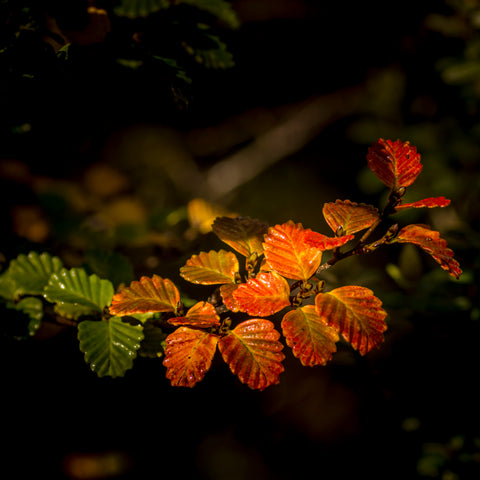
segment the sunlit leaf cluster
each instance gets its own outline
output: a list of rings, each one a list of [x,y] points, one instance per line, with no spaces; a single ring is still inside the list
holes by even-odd
[[[15,309],[30,318],[30,331],[33,335],[47,314],[66,319],[78,327],[79,346],[92,370],[100,376],[121,376],[132,367],[135,356],[162,357],[167,376],[173,386],[192,387],[202,380],[210,369],[217,352],[240,381],[253,389],[262,390],[279,382],[283,370],[285,344],[305,367],[326,365],[337,350],[338,341],[346,342],[361,355],[366,355],[384,342],[387,313],[371,289],[358,285],[346,285],[331,289],[321,278],[321,273],[347,257],[369,254],[380,247],[394,243],[409,243],[417,246],[432,257],[451,276],[458,278],[462,272],[446,242],[437,232],[422,224],[410,224],[402,228],[392,220],[398,212],[411,208],[446,207],[451,202],[443,197],[428,198],[410,203],[402,202],[406,189],[414,183],[422,168],[418,151],[407,142],[379,139],[367,152],[368,167],[389,189],[388,199],[383,208],[347,200],[337,200],[323,206],[323,217],[333,233],[329,236],[312,230],[291,220],[272,226],[248,217],[216,217],[211,229],[229,249],[202,251],[189,257],[178,273],[184,280],[205,288],[205,299],[184,305],[179,288],[172,280],[155,275],[142,277],[114,291],[112,283],[80,268],[66,269],[57,257],[34,253],[18,256],[0,278],[0,293],[8,308]]]

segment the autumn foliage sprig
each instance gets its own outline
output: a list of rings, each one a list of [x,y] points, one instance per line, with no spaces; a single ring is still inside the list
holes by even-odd
[[[330,290],[319,275],[344,258],[371,253],[381,246],[396,243],[411,243],[423,249],[451,276],[458,278],[462,272],[446,242],[437,232],[424,225],[410,224],[401,228],[390,220],[396,213],[413,208],[447,207],[451,202],[443,197],[428,198],[411,203],[403,202],[405,191],[420,174],[422,167],[416,148],[407,142],[380,139],[369,148],[367,156],[368,166],[389,189],[388,201],[381,211],[371,205],[341,199],[323,206],[323,215],[333,234],[329,237],[290,221],[270,227],[260,221],[245,217],[219,217],[212,223],[213,232],[233,250],[204,251],[192,256],[180,270],[180,275],[191,283],[209,287],[204,301],[194,302],[186,309],[176,285],[169,279],[154,275],[137,279],[115,293],[112,282],[87,273],[83,268],[66,269],[58,257],[32,252],[11,261],[8,269],[0,275],[0,295],[6,307],[14,309],[29,317],[29,331],[32,336],[45,318],[50,317],[77,327],[79,346],[92,370],[99,376],[122,377],[138,355],[149,357],[164,356],[167,377],[173,386],[192,387],[204,378],[218,349],[231,371],[250,388],[262,390],[279,382],[284,360],[282,337],[304,366],[324,365],[329,362],[341,337],[363,356],[381,345],[387,326],[381,300],[368,288],[351,284]]]
[[[345,286],[328,291],[316,275],[348,256],[370,253],[381,245],[395,243],[412,243],[426,251],[451,275],[458,278],[462,272],[452,252],[438,233],[423,225],[412,224],[400,229],[396,223],[375,241],[369,239],[387,218],[408,208],[445,207],[451,202],[443,197],[428,198],[412,203],[403,203],[402,199],[406,190],[416,179],[422,167],[416,148],[408,143],[381,139],[369,148],[367,156],[368,166],[390,190],[387,206],[381,211],[370,205],[341,200],[323,205],[323,216],[335,235],[329,237],[306,228],[292,221],[270,227],[259,221],[243,217],[219,217],[213,223],[213,233],[244,258],[243,269],[235,253],[226,250],[203,252],[192,256],[180,270],[180,275],[189,282],[208,286],[217,285],[217,294],[195,304],[186,312],[180,301],[179,291],[172,281],[158,276],[144,277],[114,295],[109,311],[114,317],[161,312],[168,316],[168,324],[177,328],[166,337],[164,363],[167,377],[172,385],[191,387],[205,377],[217,349],[234,374],[251,388],[260,390],[277,383],[284,369],[281,336],[274,323],[266,318],[285,310],[280,326],[287,345],[304,366],[324,365],[331,359],[340,335],[363,356],[383,342],[387,315],[380,301],[369,288],[358,286]],[[235,312],[244,312],[252,317],[234,325]],[[332,256],[322,264],[323,253],[332,250]],[[355,241],[360,231],[364,233]],[[352,246],[342,251],[352,241]]]

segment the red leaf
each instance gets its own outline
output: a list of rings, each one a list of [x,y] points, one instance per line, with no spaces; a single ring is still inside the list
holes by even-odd
[[[180,275],[188,281],[197,284],[207,285],[218,284],[231,283],[235,281],[235,275],[239,270],[239,265],[237,257],[232,252],[228,252],[224,250],[216,251],[202,252],[197,255],[193,255],[180,270]]]
[[[285,357],[282,351],[283,347],[282,343],[278,341],[280,336],[279,332],[275,330],[272,322],[262,319],[250,319],[238,325],[227,335],[221,338],[219,342],[219,349],[223,358],[234,374],[238,376],[241,382],[246,384],[253,389],[263,390],[270,385],[279,383],[279,376],[284,370],[282,362]]]
[[[304,241],[306,232],[312,232],[309,230],[305,230],[301,224],[296,224],[289,220],[287,223],[270,228],[266,237],[263,245],[265,257],[269,266],[275,271],[286,278],[297,280],[307,280],[316,273],[321,261],[322,253],[319,249],[311,246]]]
[[[406,142],[379,139],[379,141],[373,144],[369,149],[367,155],[368,166],[383,183],[393,190],[411,185],[415,180],[422,169],[422,165],[420,162],[420,154],[417,153],[416,147],[412,146],[408,141]]]
[[[384,321],[387,314],[381,307],[382,303],[378,298],[374,296],[372,291],[366,288],[358,286],[348,286],[338,288],[327,293],[319,293],[315,299],[315,306],[317,314],[329,325],[333,327],[362,355],[379,346],[383,341],[383,333],[387,327]]]
[[[224,217],[217,217],[212,226],[213,232],[224,242],[236,251],[248,258],[251,254],[255,252],[260,256],[263,252],[262,244],[264,236],[267,232],[268,226],[258,220],[247,217],[238,217],[234,218]]]
[[[354,235],[346,235],[338,237],[328,237],[322,234],[310,230],[305,232],[304,241],[308,244],[323,251],[332,249],[337,248],[343,245],[354,238]]]
[[[425,208],[445,207],[451,204],[450,200],[442,196],[440,197],[434,197],[426,198],[422,200],[416,202],[410,203],[406,203],[396,206],[395,209],[396,212],[411,208],[422,208],[427,207]]]
[[[290,305],[289,294],[290,296],[290,289],[286,280],[281,276],[275,272],[261,272],[254,278],[249,279],[246,283],[240,284],[233,294],[238,309],[251,315],[257,315],[262,317],[271,315]]]
[[[294,356],[300,359],[301,363],[305,366],[325,365],[331,358],[336,349],[336,343],[339,339],[337,332],[331,327],[327,326],[320,316],[315,312],[315,307],[311,305],[310,305],[290,311],[284,317],[281,324],[283,333],[287,343],[292,349]]]
[[[207,328],[220,325],[220,318],[217,314],[214,306],[207,302],[198,302],[190,308],[185,317],[175,317],[168,320],[169,323],[173,325],[183,325],[203,328]]]
[[[109,310],[111,314],[121,316],[139,313],[158,312],[175,312],[180,299],[180,295],[178,290],[172,281],[168,279],[164,279],[154,274],[152,278],[144,276],[138,281],[133,281],[129,287],[125,287],[118,293],[113,296],[112,303]]]
[[[205,374],[210,368],[219,338],[218,336],[205,331],[186,327],[180,327],[166,338],[165,357],[163,363],[167,369],[166,376],[171,382],[172,386],[176,386],[193,387],[195,384],[203,379]]]
[[[238,312],[239,310],[236,300],[233,295],[234,291],[238,288],[239,284],[225,284],[220,286],[220,293],[222,297],[224,305],[233,312]]]
[[[399,231],[394,241],[401,243],[411,243],[418,246],[431,255],[440,266],[452,276],[458,279],[462,273],[458,262],[453,258],[454,252],[447,247],[447,242],[441,238],[439,232],[432,230],[425,226],[416,224],[412,224],[405,227]]]
[[[323,214],[326,221],[332,230],[336,233],[340,227],[345,234],[353,234],[357,232],[370,227],[379,219],[378,209],[370,205],[362,204],[358,204],[349,200],[336,200],[336,203],[325,203],[323,209]]]

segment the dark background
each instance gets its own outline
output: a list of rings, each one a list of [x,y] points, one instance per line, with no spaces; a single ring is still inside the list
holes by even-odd
[[[158,478],[165,476],[205,479],[251,479],[334,478],[409,479],[422,478],[421,459],[434,458],[431,477],[469,479],[479,477],[478,354],[478,295],[479,235],[477,78],[452,86],[442,76],[442,58],[464,59],[465,49],[476,40],[475,29],[463,36],[450,36],[429,27],[434,13],[466,21],[469,17],[444,2],[337,2],[242,0],[234,2],[243,25],[238,30],[224,34],[237,66],[227,71],[210,71],[194,78],[188,110],[179,112],[162,85],[149,75],[120,73],[94,51],[66,79],[53,73],[27,94],[16,84],[2,96],[4,125],[25,113],[32,128],[27,134],[6,136],[1,153],[2,165],[27,168],[30,181],[2,166],[2,211],[7,227],[1,237],[4,262],[29,249],[59,251],[72,260],[80,246],[53,235],[59,215],[32,186],[38,178],[82,184],[86,170],[99,163],[111,165],[135,179],[128,193],[148,204],[146,210],[170,211],[184,206],[195,195],[188,185],[180,189],[156,168],[125,154],[126,145],[141,157],[144,144],[135,145],[136,133],[158,129],[185,141],[198,168],[203,172],[231,153],[242,149],[256,136],[282,122],[286,111],[319,98],[335,113],[334,93],[344,91],[347,104],[353,91],[360,91],[358,104],[322,123],[311,140],[295,153],[287,155],[217,202],[226,208],[273,224],[291,219],[328,234],[321,216],[322,203],[340,198],[361,202],[382,202],[382,192],[365,170],[367,147],[379,137],[408,140],[419,148],[425,167],[410,199],[444,195],[452,199],[449,215],[422,211],[403,220],[433,224],[448,241],[466,274],[463,280],[455,282],[424,254],[409,261],[400,248],[344,263],[329,279],[333,284],[360,284],[373,288],[389,313],[385,345],[363,359],[342,343],[328,367],[303,368],[286,347],[285,369],[279,385],[258,393],[241,384],[218,358],[206,378],[191,391],[170,387],[160,360],[137,358],[133,369],[120,379],[97,378],[85,363],[73,329],[43,330],[33,339],[18,341],[10,337],[12,314],[2,310],[3,416],[4,458],[17,472],[14,477],[42,474],[52,478],[102,478],[113,463],[114,478]],[[173,270],[187,256],[187,250],[148,244],[135,247],[118,242],[119,249],[131,258],[135,276]],[[55,213],[48,238],[39,242],[15,231],[15,207],[39,203],[45,216]],[[402,262],[410,287],[399,286],[384,267]],[[189,245],[193,252],[216,247],[215,239],[206,234]],[[191,140],[211,132],[213,141],[202,150]],[[241,139],[224,145],[218,137],[230,129]],[[238,129],[251,125],[255,133],[240,135]],[[145,260],[156,257],[154,268]],[[76,227],[69,224],[69,239]]]

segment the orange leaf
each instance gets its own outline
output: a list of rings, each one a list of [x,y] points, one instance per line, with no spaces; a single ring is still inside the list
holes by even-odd
[[[336,200],[336,203],[328,203],[324,204],[323,211],[324,218],[333,231],[337,232],[340,227],[345,234],[353,234],[371,226],[379,219],[378,209],[370,205],[362,204],[358,204],[349,200]]]
[[[362,355],[379,346],[383,341],[383,333],[387,327],[384,321],[387,314],[381,307],[382,303],[373,293],[370,289],[358,286],[348,286],[338,288],[327,293],[321,293],[316,296],[315,301],[316,312],[328,325],[333,327]]]
[[[268,316],[277,312],[290,305],[289,294],[290,296],[290,289],[286,280],[281,276],[275,272],[261,272],[254,278],[248,279],[247,283],[240,284],[233,294],[238,309],[251,315]]]
[[[447,247],[447,242],[441,238],[439,232],[432,230],[425,226],[416,224],[412,224],[405,227],[399,231],[396,238],[392,241],[402,243],[411,243],[420,247],[426,252],[430,254],[440,266],[452,276],[458,279],[462,273],[458,262],[453,258],[454,252]]]
[[[253,389],[263,390],[270,385],[279,383],[279,376],[284,370],[282,362],[285,357],[282,352],[283,346],[279,341],[280,334],[274,327],[273,323],[264,319],[250,319],[238,325],[228,334],[219,340],[219,349],[223,358],[234,374],[238,376],[241,382],[246,384]]]
[[[354,238],[354,235],[346,235],[338,237],[328,237],[322,234],[310,230],[306,231],[304,239],[307,244],[319,249],[323,251],[332,249],[337,248],[343,245]]]
[[[194,327],[207,328],[220,325],[220,318],[217,314],[214,306],[207,302],[198,302],[190,308],[185,317],[175,317],[168,320],[169,323],[173,325],[186,325]]]
[[[212,226],[213,232],[224,242],[240,254],[248,258],[251,254],[255,252],[260,256],[263,252],[262,244],[264,236],[267,232],[268,226],[258,220],[247,217],[238,217],[234,218],[224,217],[217,217]]]
[[[411,185],[415,180],[422,169],[422,165],[420,162],[420,154],[417,153],[416,147],[410,145],[409,141],[405,142],[380,139],[369,148],[367,155],[368,166],[383,183],[393,190]]]
[[[444,207],[450,205],[450,200],[442,196],[440,197],[434,197],[426,198],[422,200],[416,202],[410,203],[406,203],[396,206],[395,209],[396,212],[411,208],[422,208],[427,207],[425,208]]]
[[[144,276],[138,281],[133,281],[129,287],[125,287],[118,293],[113,296],[112,303],[109,310],[111,314],[121,316],[139,313],[156,312],[176,312],[177,306],[180,300],[180,295],[178,289],[170,279],[164,279],[154,274],[152,278]]]
[[[167,369],[166,376],[171,382],[172,386],[176,386],[193,387],[195,384],[203,379],[205,374],[210,368],[219,338],[218,336],[202,330],[185,327],[180,327],[166,338],[165,357],[163,363]]]
[[[331,358],[336,349],[336,343],[339,339],[337,332],[331,327],[327,326],[320,316],[317,314],[313,305],[309,305],[290,311],[284,317],[281,324],[283,333],[287,343],[292,349],[294,356],[300,359],[301,363],[305,366],[325,365]]]
[[[225,284],[220,286],[220,293],[222,297],[224,305],[233,312],[239,311],[237,303],[233,295],[234,291],[238,288],[239,284]]]
[[[263,244],[265,257],[269,266],[278,273],[287,278],[297,280],[307,280],[316,273],[321,261],[322,253],[319,249],[307,244],[304,239],[307,232],[312,232],[309,230],[304,230],[302,224],[296,224],[289,220],[287,223],[270,228]]]
[[[202,252],[197,255],[193,255],[180,270],[180,275],[188,281],[197,284],[207,285],[218,284],[231,283],[235,281],[235,275],[239,270],[239,265],[237,257],[232,252],[228,252],[224,250],[216,251]]]

